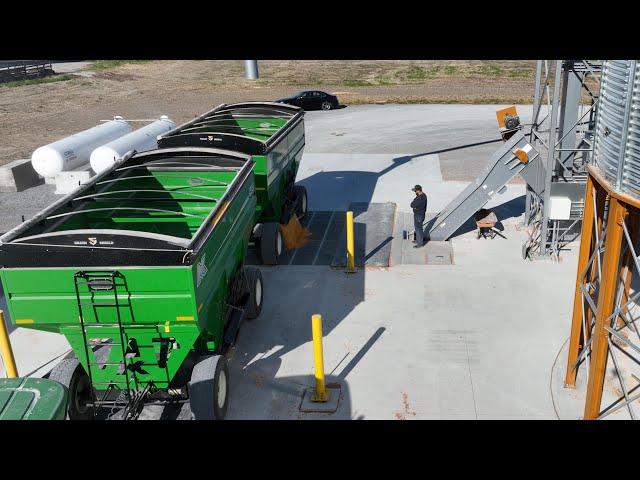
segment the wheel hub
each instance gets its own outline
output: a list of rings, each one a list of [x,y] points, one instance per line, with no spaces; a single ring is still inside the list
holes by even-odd
[[[260,307],[262,298],[262,284],[260,279],[259,277],[256,281],[255,292],[255,302],[257,307]]]
[[[227,385],[227,381],[225,372],[221,370],[220,375],[218,382],[218,393],[217,398],[218,406],[221,410],[224,406],[226,397]]]
[[[90,410],[89,404],[91,400],[90,391],[90,383],[88,377],[82,377],[78,382],[75,394],[73,401],[77,411],[82,414],[86,413]]]

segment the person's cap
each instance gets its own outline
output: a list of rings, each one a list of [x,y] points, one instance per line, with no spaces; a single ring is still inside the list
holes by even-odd
[[[417,191],[419,190],[422,191],[422,187],[419,185],[415,185],[413,189],[412,187],[412,191],[416,192]]]

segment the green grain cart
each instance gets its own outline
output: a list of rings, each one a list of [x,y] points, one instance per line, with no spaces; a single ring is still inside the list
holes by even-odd
[[[280,225],[288,223],[294,213],[301,219],[307,211],[307,193],[305,187],[295,186],[295,179],[305,146],[304,111],[297,107],[278,103],[248,102],[247,103],[223,104],[185,124],[158,137],[159,148],[190,146],[220,148],[244,153],[251,156],[255,162],[254,169],[257,199],[251,242],[259,252],[263,263],[271,265],[277,264],[283,249],[283,240]]]
[[[246,154],[209,148],[181,147],[131,154],[37,215],[0,237],[0,274],[12,323],[22,327],[64,334],[76,355],[55,366],[50,377],[69,389],[69,419],[91,418],[116,410],[121,418],[135,418],[144,403],[178,404],[189,402],[195,419],[221,419],[226,413],[229,391],[228,372],[223,350],[234,343],[242,320],[259,316],[263,299],[263,283],[259,268],[242,265],[254,225],[257,200],[253,159]]]

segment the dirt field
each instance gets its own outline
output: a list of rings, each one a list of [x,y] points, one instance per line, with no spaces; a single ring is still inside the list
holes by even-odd
[[[245,81],[243,61],[154,61],[124,65],[95,71],[93,77],[74,76],[71,80],[13,87],[0,86],[0,164],[31,156],[32,151],[40,146],[93,126],[116,115],[131,119],[153,119],[164,113],[179,124],[221,103],[256,100],[275,100],[308,88],[316,88],[338,94],[341,103],[349,105],[371,103],[454,103],[515,104],[532,103],[535,61],[259,61],[260,80]]]

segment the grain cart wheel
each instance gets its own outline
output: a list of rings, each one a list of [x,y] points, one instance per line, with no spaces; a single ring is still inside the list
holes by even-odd
[[[262,262],[267,265],[277,265],[283,249],[283,239],[279,223],[264,223],[262,229],[262,233],[260,243],[260,247]]]
[[[77,358],[62,360],[51,372],[49,378],[65,386],[69,392],[69,401],[67,413],[67,418],[71,420],[86,420],[93,419],[93,408],[89,405],[92,401],[91,386],[89,378],[83,367]]]
[[[296,186],[294,189],[295,197],[298,201],[295,212],[299,219],[301,219],[306,215],[307,211],[307,205],[308,201],[306,188],[301,186]]]
[[[248,319],[254,319],[260,315],[263,301],[263,278],[260,269],[254,266],[245,266],[245,277],[249,290],[250,296],[245,307],[245,312]]]
[[[192,372],[189,390],[191,410],[196,420],[221,420],[225,417],[228,404],[229,392],[228,370],[225,357],[220,355],[214,355],[202,358],[194,367]]]
[[[332,106],[332,105],[329,101],[325,101],[321,104],[322,110],[331,110]]]

